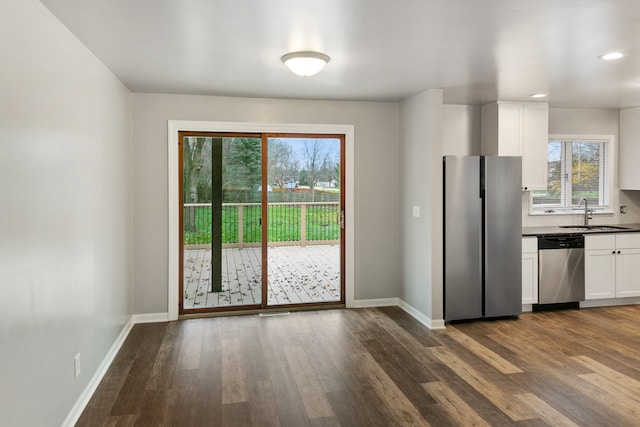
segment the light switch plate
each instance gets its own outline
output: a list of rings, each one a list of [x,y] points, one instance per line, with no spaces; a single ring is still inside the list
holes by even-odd
[[[418,206],[413,206],[412,211],[413,217],[418,218],[420,217],[420,207]]]

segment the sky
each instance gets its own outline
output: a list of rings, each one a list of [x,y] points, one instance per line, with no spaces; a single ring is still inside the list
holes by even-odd
[[[292,147],[294,155],[300,165],[304,165],[305,159],[305,141],[312,141],[317,138],[274,138],[274,139],[288,143]],[[340,139],[335,139],[323,138],[319,141],[322,141],[322,146],[329,152],[334,154],[330,156],[336,163],[339,159],[339,155]]]

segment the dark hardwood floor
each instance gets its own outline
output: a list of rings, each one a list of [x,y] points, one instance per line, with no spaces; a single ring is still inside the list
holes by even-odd
[[[358,309],[305,312],[273,317],[245,316],[196,319],[165,323],[136,325],[77,424],[81,426],[150,426],[454,426],[640,426],[640,305],[523,314],[519,320],[484,321],[458,324],[441,331],[430,331],[398,308]]]

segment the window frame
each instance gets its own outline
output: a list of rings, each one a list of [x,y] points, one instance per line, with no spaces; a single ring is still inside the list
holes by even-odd
[[[605,168],[600,167],[600,186],[599,191],[601,204],[593,206],[594,214],[609,214],[613,213],[611,205],[612,197],[614,189],[614,170],[615,148],[615,135],[554,134],[548,134],[547,143],[552,142],[597,142],[604,143],[607,148],[601,147],[601,158],[604,158]],[[578,205],[571,205],[571,184],[568,190],[563,191],[561,197],[562,205],[534,205],[534,191],[529,191],[529,215],[559,215],[576,214],[579,209]],[[570,157],[566,156],[566,150],[567,144],[563,144],[561,148],[562,152],[561,158],[563,163],[563,170],[571,170]]]

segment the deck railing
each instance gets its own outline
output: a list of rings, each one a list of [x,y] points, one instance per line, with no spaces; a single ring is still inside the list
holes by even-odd
[[[269,246],[304,246],[308,244],[337,244],[340,238],[340,210],[338,202],[301,202],[297,203],[268,203],[267,208]],[[239,248],[260,246],[262,238],[262,208],[260,203],[222,203],[222,246]],[[212,211],[211,204],[184,204],[184,246],[190,248],[208,248],[211,244],[211,235]]]

